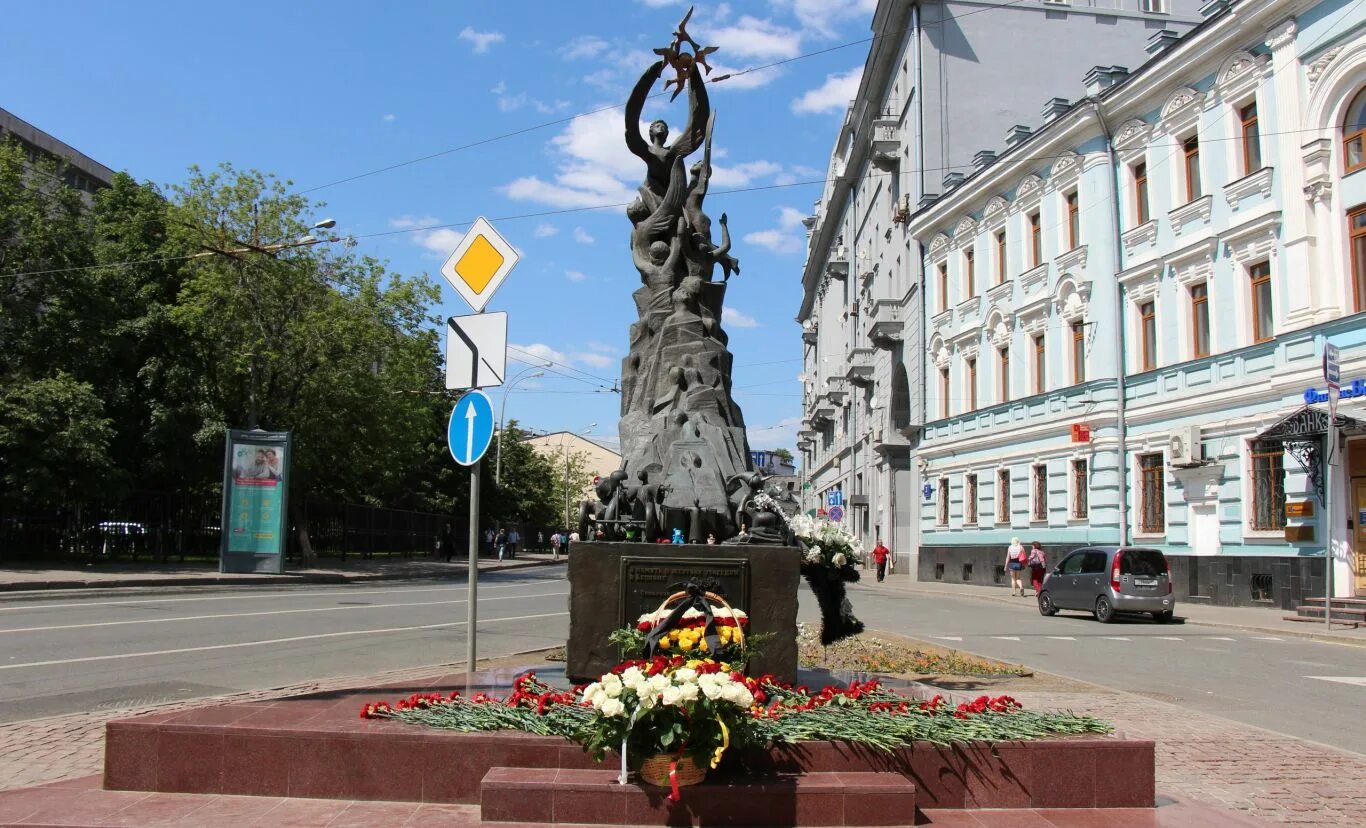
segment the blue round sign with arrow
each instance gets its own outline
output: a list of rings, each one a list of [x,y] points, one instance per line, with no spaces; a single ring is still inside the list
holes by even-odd
[[[472,390],[462,396],[453,409],[448,426],[448,446],[453,459],[460,465],[469,466],[479,462],[490,446],[494,432],[494,418],[491,401],[482,391]]]

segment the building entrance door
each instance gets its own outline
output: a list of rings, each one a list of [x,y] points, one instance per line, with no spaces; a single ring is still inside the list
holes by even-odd
[[[1190,542],[1193,554],[1202,556],[1217,555],[1220,551],[1220,526],[1215,502],[1190,504]]]
[[[1355,583],[1355,594],[1359,596],[1366,595],[1366,525],[1362,518],[1366,516],[1366,480],[1357,479],[1353,481],[1353,511],[1349,516],[1349,520],[1354,527],[1353,540]]]

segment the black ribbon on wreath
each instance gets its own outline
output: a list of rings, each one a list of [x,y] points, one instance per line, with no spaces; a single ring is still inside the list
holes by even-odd
[[[720,637],[716,630],[714,615],[705,593],[710,592],[716,595],[724,595],[718,583],[712,580],[702,581],[691,579],[685,582],[670,586],[671,593],[686,592],[686,596],[670,613],[663,621],[654,625],[646,636],[646,659],[654,658],[659,641],[671,630],[678,626],[689,609],[697,609],[705,619],[704,637],[710,653],[714,653],[720,648]]]
[[[861,633],[865,625],[853,614],[852,605],[847,596],[845,583],[856,582],[861,578],[858,570],[850,564],[839,567],[807,563],[803,560],[801,572],[817,599],[822,621],[821,641],[824,646],[828,646],[840,640]],[[800,543],[803,555],[806,549],[805,543]]]

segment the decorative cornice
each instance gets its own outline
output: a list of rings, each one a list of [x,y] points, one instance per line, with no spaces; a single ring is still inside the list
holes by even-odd
[[[1214,92],[1218,99],[1229,102],[1233,102],[1254,91],[1268,73],[1268,64],[1247,51],[1239,51],[1227,58],[1216,74]]]
[[[1049,263],[1045,262],[1021,274],[1018,278],[1024,296],[1030,296],[1037,292],[1039,287],[1046,283],[1049,270]]]
[[[951,325],[955,315],[954,309],[949,308],[931,317],[931,329],[933,333],[943,335]]]
[[[1009,303],[1013,292],[1014,283],[1009,279],[987,290],[985,294],[987,301],[991,304]]]
[[[1039,299],[1022,307],[1017,311],[1016,318],[1020,327],[1027,335],[1033,336],[1046,330],[1048,317],[1047,311],[1050,304],[1049,297],[1042,295]]]
[[[1128,298],[1132,301],[1143,301],[1156,295],[1165,266],[1160,259],[1157,259],[1137,266],[1118,274],[1117,280],[1123,287]]]
[[[1333,186],[1332,180],[1319,180],[1310,183],[1303,188],[1304,195],[1310,206],[1320,203],[1329,204],[1331,201]]]
[[[952,236],[953,245],[960,248],[964,242],[970,243],[977,232],[977,222],[970,217],[964,216],[956,223]]]
[[[997,311],[994,315],[995,323],[989,317],[986,329],[988,336],[994,347],[998,349],[1008,347],[1014,327],[1014,319]]]
[[[1273,180],[1273,167],[1264,167],[1224,186],[1225,197],[1232,211],[1237,211],[1241,202],[1254,195],[1260,194],[1264,197],[1270,198]]]
[[[1180,284],[1187,286],[1208,280],[1213,272],[1213,262],[1218,243],[1217,239],[1209,237],[1169,255],[1166,262],[1171,266],[1173,275]]]
[[[1128,255],[1134,255],[1144,246],[1153,247],[1157,234],[1157,219],[1150,219],[1149,221],[1135,227],[1121,235],[1122,242]]]
[[[1343,51],[1344,47],[1339,46],[1328,50],[1307,67],[1306,72],[1311,92],[1330,65]]]
[[[1147,147],[1152,133],[1152,125],[1141,119],[1134,118],[1121,125],[1115,137],[1114,142],[1115,149],[1123,154],[1141,151]]]
[[[1043,184],[1042,180],[1036,175],[1031,174],[1025,177],[1016,188],[1015,198],[1011,205],[1012,212],[1019,212],[1025,209],[1035,206],[1039,203],[1042,194]]]
[[[1060,274],[1078,271],[1085,267],[1087,259],[1087,245],[1078,245],[1078,246],[1056,257],[1054,261]]]
[[[1073,320],[1085,317],[1089,304],[1091,281],[1076,281],[1069,278],[1062,280],[1059,284],[1054,301],[1055,312],[1066,320]]]
[[[1293,43],[1297,30],[1296,18],[1290,17],[1271,27],[1267,31],[1265,43],[1273,52]]]
[[[957,321],[961,326],[973,322],[980,318],[982,303],[981,295],[966,300],[958,304],[955,309]]]
[[[1010,203],[1003,197],[998,195],[991,198],[987,203],[983,212],[983,222],[988,228],[993,229],[997,228],[1004,222],[1010,211]]]
[[[1155,131],[1174,136],[1179,133],[1195,126],[1205,97],[1201,93],[1190,87],[1182,87],[1173,93],[1164,105]]]
[[[1212,209],[1213,195],[1208,194],[1174,209],[1168,213],[1169,223],[1175,236],[1180,238],[1187,224],[1198,221],[1208,226]]]
[[[1231,228],[1221,235],[1219,241],[1224,245],[1227,252],[1239,266],[1245,266],[1274,254],[1281,221],[1281,211],[1275,211],[1254,218],[1235,228]]]
[[[1050,169],[1046,189],[1050,191],[1057,191],[1070,185],[1079,178],[1081,167],[1081,156],[1073,152],[1065,152],[1059,156]]]
[[[950,243],[950,239],[947,234],[941,232],[935,234],[930,243],[928,253],[932,261],[940,261],[946,256]]]

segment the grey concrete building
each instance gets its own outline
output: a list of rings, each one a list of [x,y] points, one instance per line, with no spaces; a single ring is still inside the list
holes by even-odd
[[[33,162],[40,158],[55,159],[63,165],[63,179],[70,186],[86,194],[111,184],[114,171],[65,143],[6,110],[0,108],[0,139],[11,138],[18,141]]]
[[[1097,64],[1135,67],[1145,61],[1152,43],[1163,44],[1201,22],[1198,0],[941,0],[880,0],[872,20],[873,39],[858,90],[839,129],[829,161],[827,183],[807,222],[809,246],[802,276],[803,297],[797,320],[803,327],[804,416],[799,436],[809,509],[823,505],[830,490],[842,490],[847,524],[869,547],[880,538],[902,557],[896,573],[915,572],[923,481],[914,459],[924,421],[924,317],[919,246],[906,230],[909,215],[1030,134],[1030,126],[1068,109],[1068,100],[1052,97],[1061,94],[1085,95],[1082,79]]]

